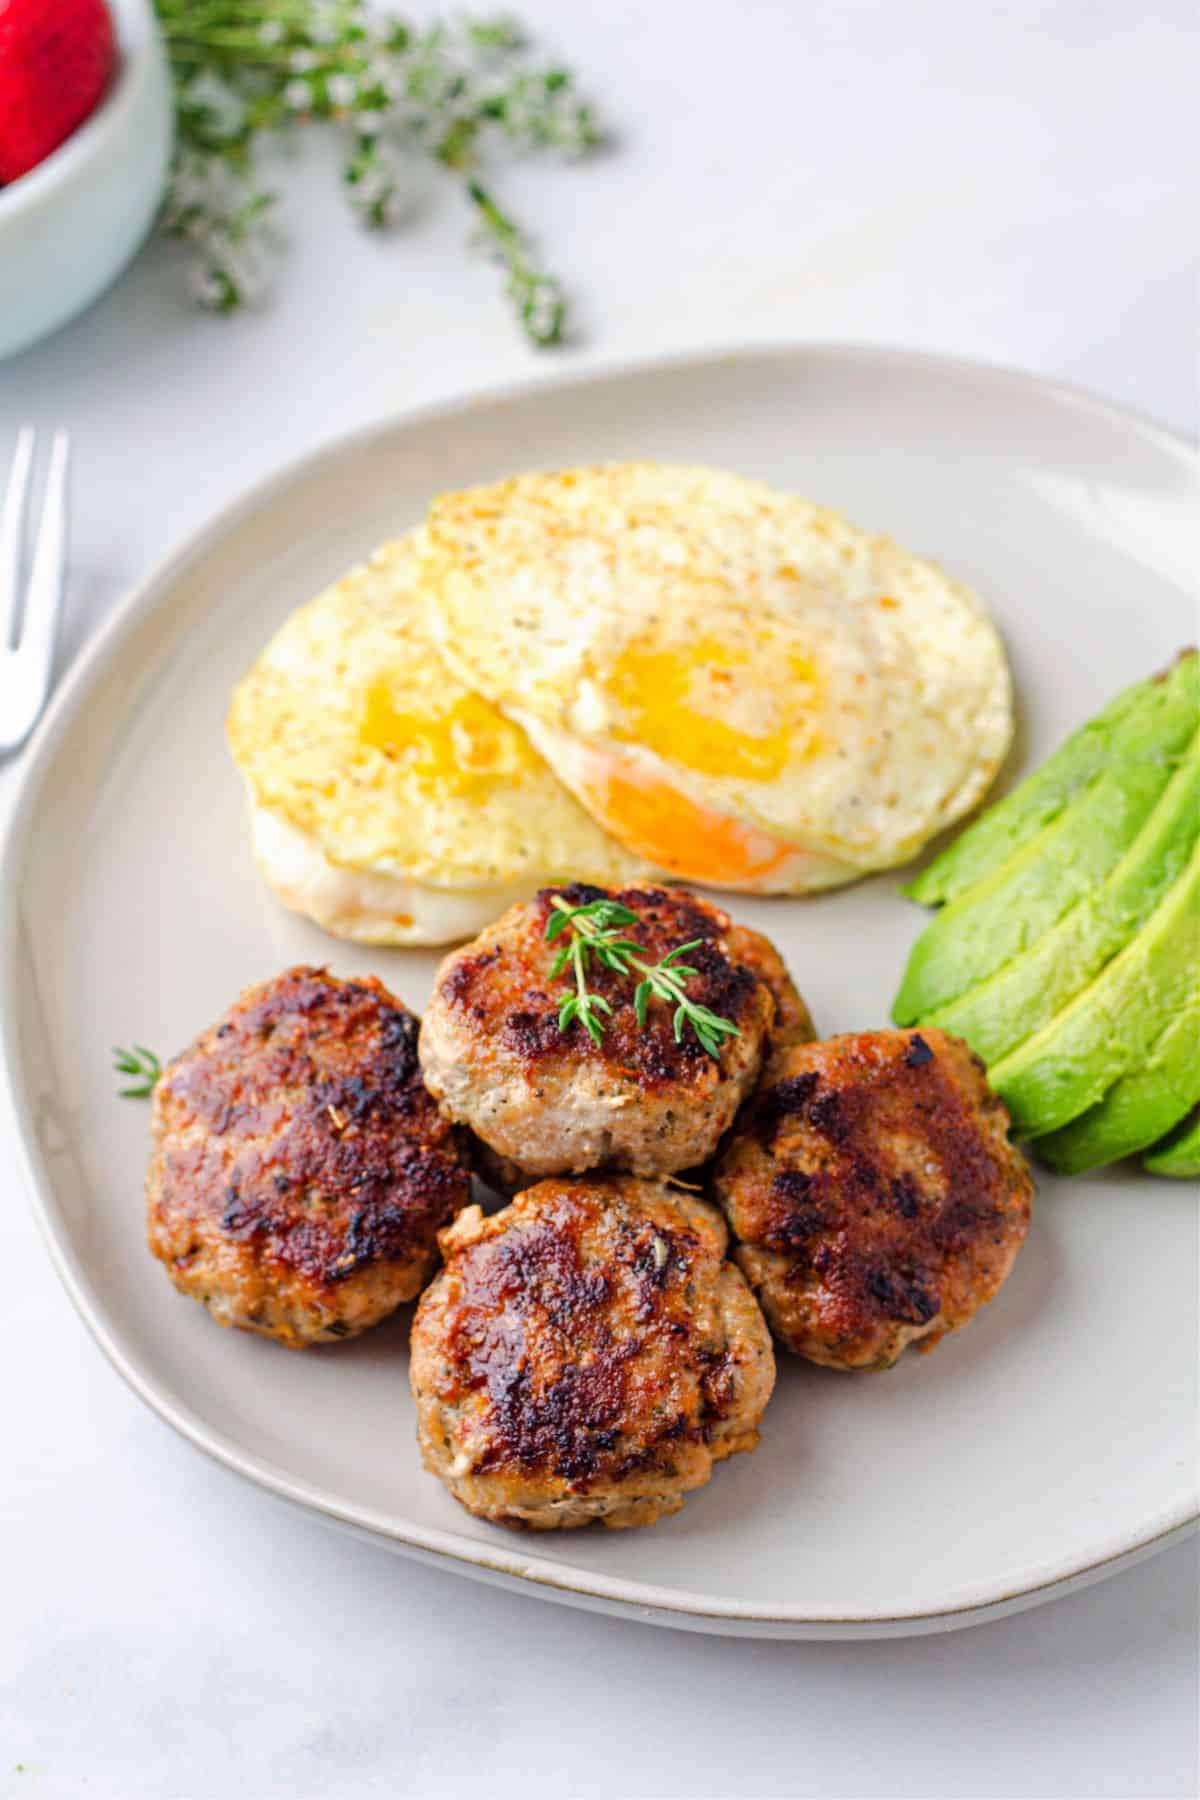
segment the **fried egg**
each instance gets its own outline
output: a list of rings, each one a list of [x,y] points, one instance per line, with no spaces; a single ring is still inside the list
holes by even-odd
[[[437,944],[473,936],[503,909],[544,885],[579,879],[619,886],[646,874],[646,864],[622,850],[562,786],[517,725],[455,677],[429,638],[414,581],[410,542],[391,543],[288,619],[234,692],[227,724],[229,745],[247,786],[255,858],[262,874],[284,903],[336,935],[371,944]]]
[[[630,851],[676,876],[732,889],[794,893],[829,887],[904,861],[982,798],[1005,755],[1012,730],[1011,684],[1003,647],[980,599],[935,566],[811,503],[738,476],[700,468],[632,463],[525,476],[437,499],[417,540],[421,585],[443,653],[462,679],[519,726],[596,819]]]

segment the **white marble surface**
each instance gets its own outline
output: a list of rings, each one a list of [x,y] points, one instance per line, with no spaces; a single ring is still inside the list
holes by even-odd
[[[72,428],[78,448],[76,563],[64,653],[159,556],[250,480],[333,431],[443,393],[661,349],[800,336],[893,342],[983,357],[1088,385],[1185,431],[1196,427],[1193,132],[1200,32],[1191,0],[795,1],[527,0],[521,9],[585,75],[621,130],[620,149],[577,172],[523,169],[504,183],[578,293],[579,348],[541,360],[516,341],[485,267],[464,264],[456,197],[433,192],[409,234],[381,244],[354,237],[321,155],[305,156],[292,189],[295,241],[285,283],[263,313],[222,324],[186,312],[170,253],[154,247],[90,315],[0,372],[0,441],[24,417]],[[352,1542],[244,1487],[179,1442],[122,1388],[78,1325],[43,1255],[0,1136],[0,1253],[8,1270],[7,1372],[0,1397],[0,1795],[121,1797],[453,1795],[478,1786],[493,1795],[1171,1796],[1197,1791],[1197,1556],[1194,1542],[1051,1607],[963,1634],[874,1645],[770,1645],[664,1634],[491,1591]]]

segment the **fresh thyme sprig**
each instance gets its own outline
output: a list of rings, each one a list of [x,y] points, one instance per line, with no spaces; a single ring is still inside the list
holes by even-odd
[[[613,1008],[604,996],[588,990],[587,973],[592,961],[619,974],[637,973],[642,977],[633,994],[638,1027],[645,1028],[652,997],[674,1006],[673,1030],[676,1042],[681,1042],[685,1027],[690,1026],[701,1047],[712,1057],[719,1057],[723,1038],[741,1035],[739,1026],[689,998],[684,982],[700,972],[680,959],[704,941],[698,938],[676,947],[656,964],[647,963],[641,955],[642,945],[623,934],[624,929],[639,922],[635,912],[605,897],[575,907],[556,894],[544,934],[549,943],[569,931],[569,939],[560,946],[551,967],[552,978],[563,976],[570,965],[575,991],[564,996],[559,1013],[559,1029],[564,1031],[577,1018],[598,1046]]]
[[[546,925],[545,940],[552,942],[569,929],[569,939],[560,946],[551,967],[552,978],[563,975],[569,964],[574,974],[575,992],[564,997],[559,1010],[559,1029],[564,1032],[577,1017],[597,1045],[601,1042],[604,1026],[601,1016],[611,1015],[611,1004],[601,995],[591,993],[587,986],[587,970],[591,959],[617,973],[628,973],[630,955],[641,947],[620,934],[620,927],[638,922],[634,912],[605,898],[572,908],[556,895],[552,902],[554,910]]]
[[[510,19],[473,19],[418,28],[361,0],[155,0],[175,82],[177,145],[164,221],[166,232],[187,242],[194,253],[196,296],[217,311],[232,312],[262,291],[275,241],[272,218],[277,196],[258,185],[255,153],[264,141],[301,123],[324,122],[339,129],[345,141],[343,178],[351,205],[367,227],[379,229],[394,221],[401,207],[405,157],[425,155],[462,178],[477,219],[477,240],[504,268],[508,293],[527,336],[538,346],[560,341],[567,308],[557,280],[535,262],[523,232],[480,182],[480,169],[494,147],[575,157],[602,141],[592,109],[577,98],[569,71],[530,60],[523,31]]]
[[[120,1087],[118,1091],[121,1097],[145,1098],[152,1094],[162,1074],[162,1066],[157,1056],[143,1046],[134,1044],[131,1048],[113,1047],[113,1069],[121,1078],[129,1080],[130,1085]]]
[[[468,194],[479,214],[479,239],[507,272],[506,289],[526,333],[535,344],[544,345],[560,341],[566,314],[566,303],[559,284],[530,261],[523,233],[476,180],[468,183]]]

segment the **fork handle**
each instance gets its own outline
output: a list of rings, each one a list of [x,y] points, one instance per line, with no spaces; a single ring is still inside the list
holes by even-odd
[[[33,680],[40,689],[42,705],[49,686],[63,600],[68,549],[68,487],[70,452],[69,440],[65,432],[56,432],[53,438],[40,524],[36,539],[22,630],[22,650],[28,654]]]
[[[35,430],[27,425],[19,431],[0,519],[0,654],[14,642],[20,607],[22,551],[27,500],[35,446]]]

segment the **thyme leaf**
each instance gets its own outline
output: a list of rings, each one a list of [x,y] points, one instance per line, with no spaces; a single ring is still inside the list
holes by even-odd
[[[573,907],[560,895],[555,895],[545,930],[546,942],[552,942],[569,933],[568,941],[561,945],[551,965],[552,978],[564,977],[570,966],[575,991],[565,996],[559,1010],[559,1029],[564,1032],[577,1019],[598,1046],[603,1039],[604,1017],[612,1015],[610,1002],[587,987],[589,967],[595,964],[619,974],[637,973],[641,978],[633,992],[634,1014],[640,1030],[646,1026],[653,998],[673,1006],[674,1041],[680,1042],[689,1027],[706,1053],[718,1059],[725,1039],[741,1035],[737,1024],[688,997],[686,982],[700,973],[695,966],[680,960],[704,941],[698,938],[676,947],[654,965],[644,960],[640,943],[622,934],[627,927],[639,923],[636,913],[607,897]]]
[[[112,1050],[113,1068],[118,1076],[127,1081],[128,1085],[118,1087],[120,1097],[145,1098],[152,1094],[162,1074],[162,1065],[155,1053],[140,1045],[135,1044],[128,1048],[116,1046]]]

